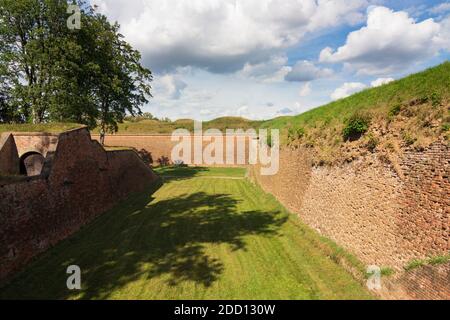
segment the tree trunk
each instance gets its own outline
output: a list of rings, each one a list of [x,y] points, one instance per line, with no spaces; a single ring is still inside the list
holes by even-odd
[[[104,146],[105,140],[105,124],[103,123],[101,124],[100,133],[100,142],[102,146]]]

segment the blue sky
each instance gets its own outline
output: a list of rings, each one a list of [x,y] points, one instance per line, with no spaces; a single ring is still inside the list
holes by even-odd
[[[142,53],[144,64],[154,72],[153,92],[154,97],[143,109],[161,117],[205,120],[223,116],[241,116],[254,119],[266,119],[282,115],[297,114],[366,88],[383,84],[450,59],[450,1],[396,0],[194,0],[187,1],[166,0],[92,0],[101,12],[121,24],[121,31],[129,42]]]

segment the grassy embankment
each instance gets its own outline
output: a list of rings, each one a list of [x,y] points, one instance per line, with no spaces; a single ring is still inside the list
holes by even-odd
[[[72,237],[62,242],[41,256],[7,286],[0,290],[0,298],[110,299],[366,299],[371,297],[368,291],[335,261],[343,258],[354,259],[329,240],[321,237],[299,221],[297,217],[288,213],[275,199],[245,179],[234,179],[244,175],[243,169],[195,168],[168,169],[163,167],[159,172],[169,176],[162,188],[151,196],[146,193],[135,196],[99,218]],[[82,274],[80,291],[69,291],[66,287],[66,267],[73,264],[80,266]],[[212,178],[218,175],[232,177]],[[355,261],[356,268],[362,267]]]

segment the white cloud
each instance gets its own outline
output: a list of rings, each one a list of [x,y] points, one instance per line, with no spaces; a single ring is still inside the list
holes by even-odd
[[[378,87],[389,83],[395,80],[396,79],[390,78],[379,78],[371,82],[371,86],[374,87]]]
[[[293,113],[293,109],[292,111],[291,109],[286,107],[287,108],[284,108],[280,110],[277,111],[277,114],[286,115],[291,114]]]
[[[226,72],[240,70],[247,63],[254,65],[267,60],[285,49],[298,44],[305,34],[344,24],[353,24],[361,21],[363,12],[369,3],[369,0],[350,0],[346,1],[334,0],[201,0],[179,1],[157,0],[91,0],[95,4],[99,4],[100,11],[121,24],[121,31],[129,42],[142,52],[145,64],[157,72],[181,66],[196,66],[215,72]]]
[[[318,67],[313,63],[309,61],[303,60],[305,61],[298,61],[292,68],[289,73],[285,76],[285,80],[293,82],[306,82],[321,78],[330,77],[333,73],[332,69]]]
[[[176,100],[180,99],[181,95],[183,91],[188,85],[177,75],[166,74],[161,76],[155,76],[154,89],[153,94],[155,98],[162,99],[167,99]]]
[[[352,82],[350,83],[345,83],[340,87],[335,90],[331,95],[331,98],[334,100],[345,98],[353,94],[363,90],[367,88],[367,85],[357,82]]]
[[[440,22],[440,32],[436,40],[436,42],[439,46],[445,50],[450,51],[450,15]]]
[[[408,13],[401,11],[396,12],[385,7],[371,7],[368,11],[367,25],[356,31],[350,33],[347,38],[346,44],[335,51],[328,47],[322,50],[320,57],[321,62],[337,63],[343,62],[362,74],[388,74],[408,67],[412,64],[419,62],[438,53],[441,47],[439,41],[441,26],[432,19],[417,22],[409,17]]]
[[[308,83],[303,84],[300,89],[299,92],[299,96],[301,97],[305,97],[309,95],[312,92],[310,82],[306,82]]]
[[[213,112],[211,110],[207,109],[203,109],[201,110],[200,111],[200,115],[211,115]]]
[[[286,65],[288,58],[283,55],[272,56],[268,61],[262,63],[254,64],[246,63],[243,68],[240,72],[240,75],[246,77],[251,78],[265,82],[269,83],[272,82],[278,82],[283,81],[285,76],[292,69]]]
[[[450,11],[450,2],[446,2],[435,6],[428,10],[430,13],[435,14],[441,14]]]

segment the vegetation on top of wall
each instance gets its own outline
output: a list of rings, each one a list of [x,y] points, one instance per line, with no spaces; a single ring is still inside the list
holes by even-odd
[[[83,127],[83,125],[74,123],[63,123],[51,122],[53,123],[29,124],[31,123],[21,124],[0,124],[0,133],[5,132],[39,132],[58,133]]]
[[[448,255],[443,255],[431,257],[426,259],[414,259],[412,260],[404,267],[405,271],[409,271],[414,269],[428,265],[437,265],[444,264],[450,262],[450,254],[446,254]]]
[[[423,149],[433,142],[442,138],[450,141],[450,136],[446,124],[450,123],[449,105],[450,99],[450,62],[448,61],[438,66],[376,88],[368,89],[341,100],[336,101],[296,116],[285,116],[263,122],[261,128],[276,128],[281,130],[281,139],[283,144],[292,144],[290,132],[298,128],[303,128],[306,134],[297,141],[294,145],[313,148],[317,163],[330,163],[348,161],[368,151],[377,151],[391,155],[399,154],[406,148]],[[369,125],[358,121],[351,122],[347,120],[356,114],[371,115],[372,120]],[[365,132],[364,136],[357,140],[347,139],[350,133],[358,131]]]
[[[381,275],[384,276],[388,277],[393,275],[395,274],[395,270],[393,268],[389,267],[382,267],[381,270]]]
[[[177,129],[186,129],[193,133],[194,127],[194,121],[191,119],[181,119],[173,121],[169,119],[159,119],[152,116],[143,117],[139,116],[134,117],[128,116],[124,122],[118,125],[118,134],[170,134]],[[202,128],[204,131],[210,129],[220,129],[224,134],[226,129],[240,129],[247,130],[252,128],[257,129],[262,122],[260,121],[254,121],[239,117],[223,117],[212,120],[202,122]],[[100,130],[97,128],[92,131],[97,134]]]

